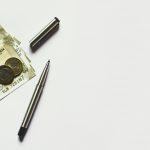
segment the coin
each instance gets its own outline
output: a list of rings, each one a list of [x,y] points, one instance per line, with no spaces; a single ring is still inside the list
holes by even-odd
[[[15,77],[21,74],[23,70],[23,66],[21,61],[17,58],[13,57],[12,57],[8,59],[7,59],[5,63],[6,66],[8,66],[13,70]]]
[[[3,66],[0,66],[0,84],[7,85],[12,83],[14,79],[14,74],[13,70],[9,67],[5,65],[1,65]]]

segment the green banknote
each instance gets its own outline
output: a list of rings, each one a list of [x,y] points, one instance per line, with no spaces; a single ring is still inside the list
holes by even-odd
[[[2,26],[0,26],[0,100],[2,99],[9,94],[26,82],[28,81],[35,76],[35,71],[32,66],[31,63],[30,59],[28,58],[26,54],[23,50],[20,45],[20,43],[17,39],[6,32]],[[13,76],[13,74],[17,73],[17,71],[21,71],[18,74]],[[6,65],[10,64],[9,65],[9,66]],[[19,63],[21,64],[18,64]],[[20,69],[22,70],[19,70]]]

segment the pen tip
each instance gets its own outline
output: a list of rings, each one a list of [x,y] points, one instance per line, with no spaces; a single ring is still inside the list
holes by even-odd
[[[50,63],[50,60],[48,60],[48,63]]]

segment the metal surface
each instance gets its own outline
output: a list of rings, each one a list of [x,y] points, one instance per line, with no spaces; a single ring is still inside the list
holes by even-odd
[[[24,137],[25,134],[27,129],[28,128],[33,116],[35,111],[41,95],[44,87],[44,83],[45,84],[49,69],[50,61],[48,61],[42,73],[38,83],[36,87],[32,97],[29,105],[24,118],[20,129],[18,134],[22,139],[22,135]]]
[[[50,23],[37,34],[30,42],[30,46],[33,51],[35,51],[37,49],[43,44],[57,31],[59,27],[59,22],[60,22],[58,18],[55,17]]]

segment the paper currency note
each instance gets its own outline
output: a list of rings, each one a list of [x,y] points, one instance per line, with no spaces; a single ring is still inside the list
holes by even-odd
[[[15,77],[12,83],[8,85],[4,85],[0,83],[0,100],[2,99],[16,89],[26,82],[28,81],[35,76],[35,71],[31,65],[31,61],[30,60],[26,55],[25,53],[20,46],[20,42],[14,37],[13,37],[4,30],[4,27],[3,29],[1,25],[0,27],[0,66],[5,65],[5,62],[10,58],[16,58],[20,60],[22,64],[23,70],[21,74],[19,76]],[[1,75],[0,77],[1,79]]]

